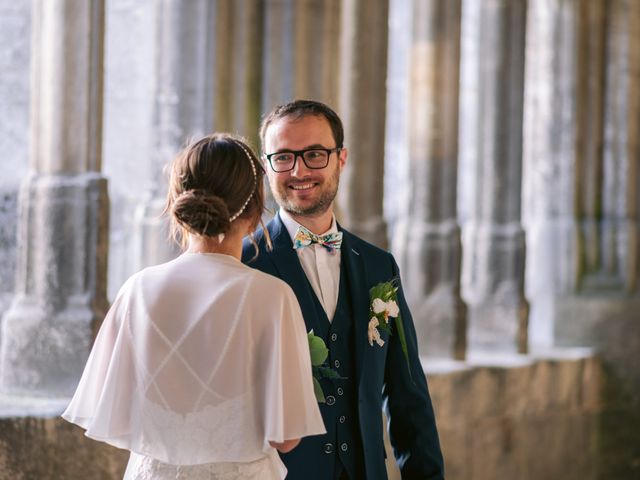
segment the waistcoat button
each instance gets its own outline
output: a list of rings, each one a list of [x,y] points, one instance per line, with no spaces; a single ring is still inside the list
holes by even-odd
[[[326,397],[326,404],[330,406],[334,404],[336,400],[334,396],[329,395],[329,396]]]
[[[337,394],[341,396],[341,394],[342,396],[344,392],[342,388],[340,387],[338,387],[337,390]]]
[[[346,452],[348,450],[348,446],[347,443],[342,443],[340,447],[343,452]]]
[[[341,423],[345,423],[346,419],[347,418],[343,415],[339,417],[339,422]]]
[[[326,454],[330,454],[333,453],[334,449],[334,447],[332,443],[326,443],[323,449]]]
[[[331,340],[335,342],[337,339],[338,335],[336,333],[332,333],[334,334],[331,334]]]
[[[335,367],[338,368],[340,367],[340,362],[339,360],[335,360],[334,363]]]

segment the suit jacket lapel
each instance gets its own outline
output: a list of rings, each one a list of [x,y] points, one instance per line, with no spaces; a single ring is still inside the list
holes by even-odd
[[[320,321],[314,304],[313,293],[309,287],[307,279],[296,252],[293,248],[293,243],[279,215],[278,213],[267,225],[273,244],[273,251],[269,254],[279,273],[281,278],[286,281],[293,290],[297,297],[304,317],[307,330],[317,329]]]
[[[350,233],[338,228],[343,232],[342,255],[342,261],[347,271],[348,280],[350,284],[350,292],[352,297],[353,319],[354,325],[356,365],[356,372],[358,385],[362,377],[363,365],[363,361],[367,351],[364,349],[369,346],[367,340],[369,305],[368,285],[363,257],[360,254]]]

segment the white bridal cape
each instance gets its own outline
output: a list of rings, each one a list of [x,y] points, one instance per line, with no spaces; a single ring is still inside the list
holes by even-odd
[[[133,452],[125,478],[240,478],[283,479],[287,472],[277,453],[268,443],[324,433],[325,429],[313,391],[311,363],[303,318],[294,293],[284,281],[247,267],[235,258],[227,255],[185,253],[173,261],[146,269],[134,275],[123,285],[105,319],[97,337],[73,399],[62,417],[86,429],[87,436]]]

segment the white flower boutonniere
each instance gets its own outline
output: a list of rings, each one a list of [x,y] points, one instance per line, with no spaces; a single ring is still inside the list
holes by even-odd
[[[380,330],[384,330],[391,335],[390,319],[395,319],[395,323],[397,332],[403,353],[407,362],[407,366],[411,375],[409,364],[408,352],[404,327],[400,315],[400,310],[397,302],[398,280],[394,279],[390,281],[379,283],[370,289],[370,320],[368,326],[368,340],[370,345],[373,346],[374,342],[381,348],[385,343],[380,334]]]

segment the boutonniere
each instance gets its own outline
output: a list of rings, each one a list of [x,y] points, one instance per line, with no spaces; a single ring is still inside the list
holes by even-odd
[[[387,282],[382,282],[374,286],[370,290],[370,320],[368,326],[368,340],[370,345],[373,346],[374,342],[381,348],[385,343],[380,334],[380,330],[385,331],[390,335],[392,334],[390,321],[393,319],[404,356],[411,376],[406,338],[397,299],[398,283],[397,278]]]
[[[343,378],[334,370],[325,364],[329,351],[325,343],[321,337],[315,336],[312,329],[308,334],[308,341],[311,358],[314,392],[318,403],[325,403],[325,397],[319,380],[323,378],[334,380]]]

